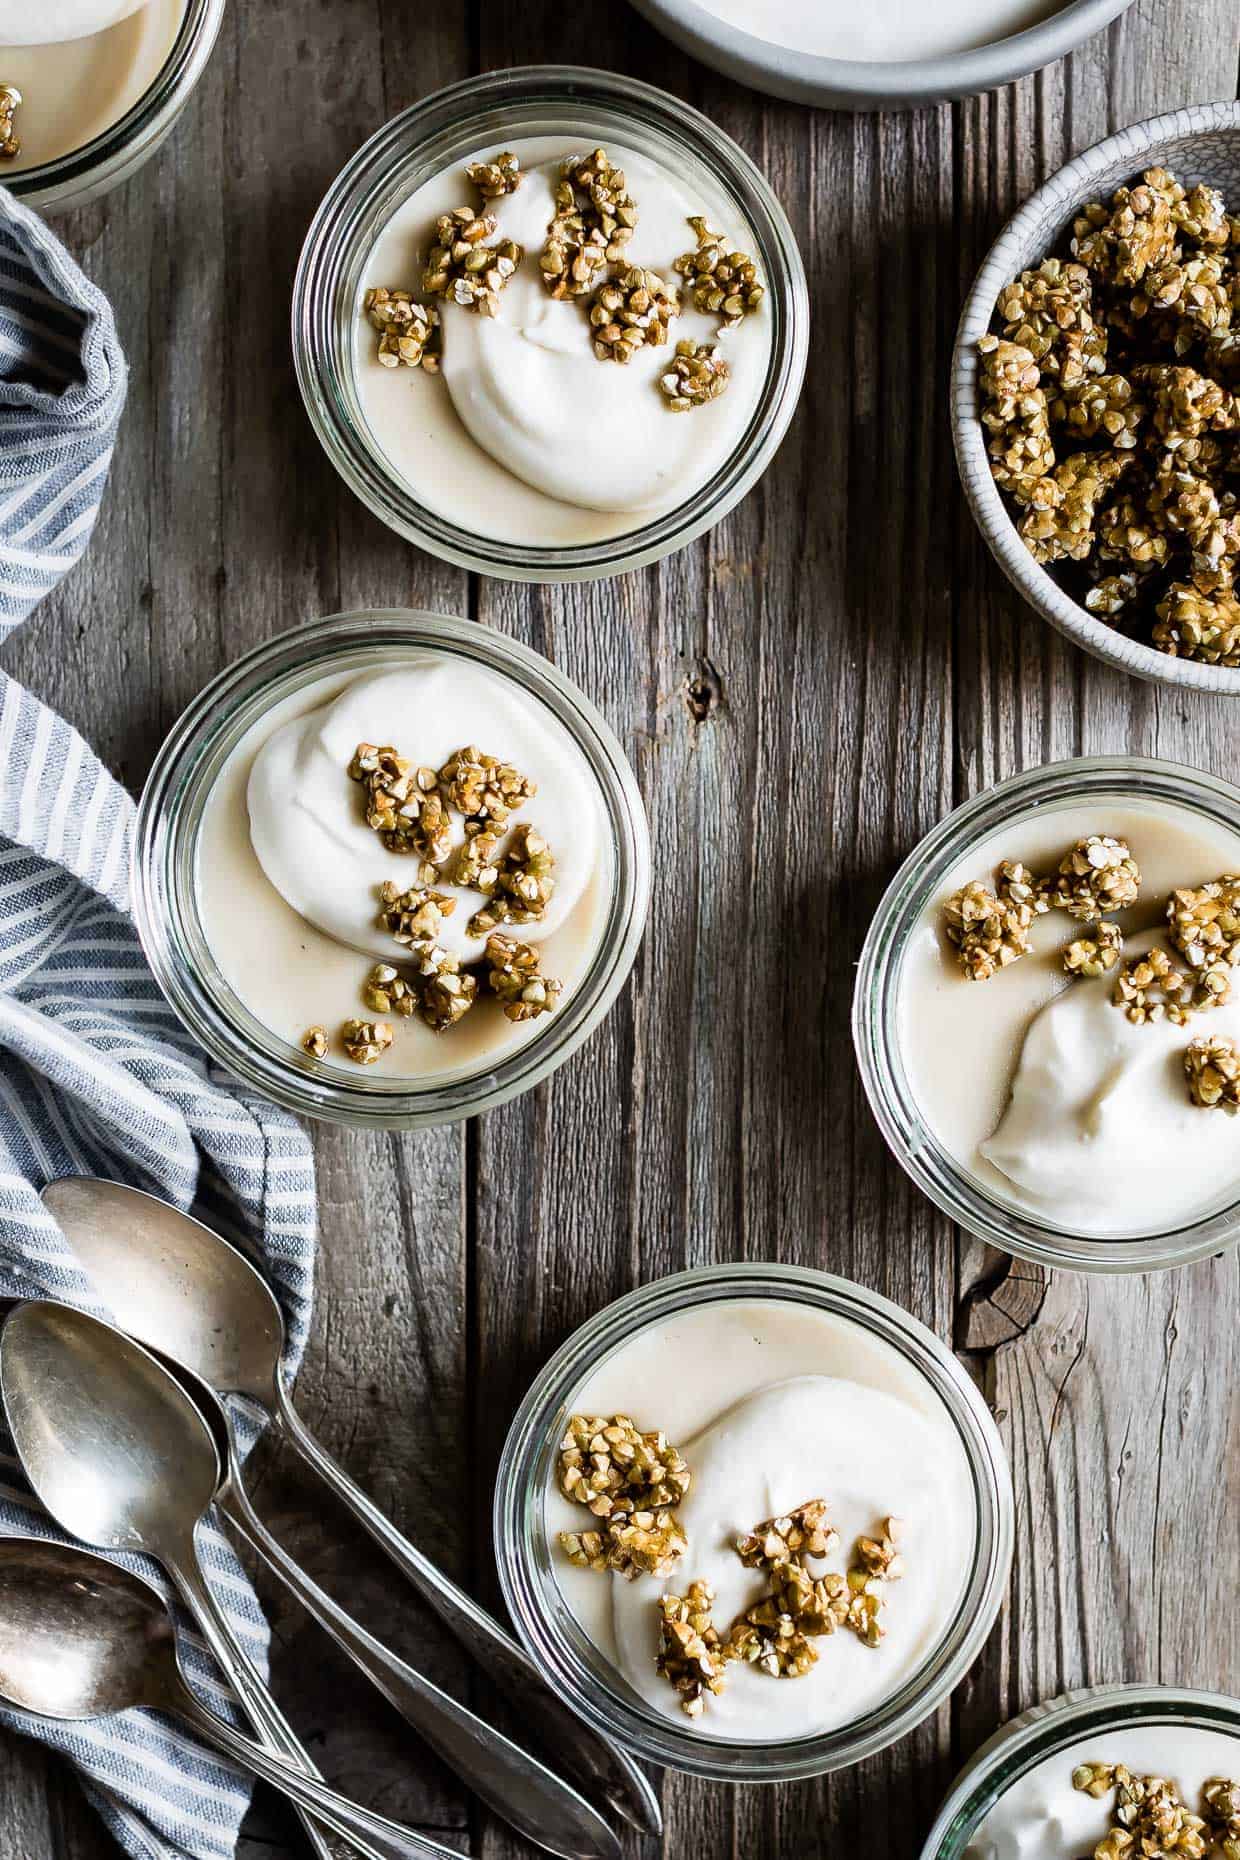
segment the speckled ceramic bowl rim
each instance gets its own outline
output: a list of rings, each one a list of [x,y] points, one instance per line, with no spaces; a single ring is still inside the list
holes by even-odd
[[[902,109],[998,87],[1056,61],[1105,27],[1131,4],[1131,0],[1073,0],[1041,23],[974,50],[931,59],[884,63],[831,59],[775,44],[722,21],[697,0],[632,0],[637,10],[683,49],[731,77],[777,96],[812,105],[859,110]]]
[[[1044,183],[1007,223],[987,255],[964,306],[953,353],[951,379],[951,426],[962,485],[983,538],[1011,583],[1053,626],[1097,658],[1142,679],[1218,694],[1240,695],[1240,669],[1223,669],[1174,658],[1115,632],[1070,598],[1028,553],[994,483],[988,464],[983,430],[977,415],[977,341],[987,330],[1000,289],[1031,261],[1021,249],[1031,229],[1055,214],[1065,224],[1075,209],[1094,192],[1094,178],[1119,161],[1138,173],[1166,144],[1240,128],[1240,101],[1194,105],[1126,128],[1083,152]]]

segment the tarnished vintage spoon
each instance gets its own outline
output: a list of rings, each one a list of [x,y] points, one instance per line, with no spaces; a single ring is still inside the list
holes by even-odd
[[[249,1499],[230,1418],[218,1394],[190,1370],[170,1362],[171,1372],[210,1428],[224,1474],[216,1496],[217,1508],[342,1650],[466,1785],[530,1842],[565,1860],[620,1860],[620,1842],[594,1808],[530,1754],[483,1721],[382,1644],[320,1588],[265,1527]]]
[[[46,1511],[71,1535],[99,1548],[145,1552],[167,1572],[260,1739],[310,1777],[316,1769],[266,1687],[204,1579],[196,1547],[197,1528],[212,1502],[222,1473],[214,1442],[201,1415],[166,1369],[139,1345],[92,1317],[48,1300],[15,1305],[0,1332],[0,1393],[21,1466]],[[319,1860],[336,1860],[333,1846],[311,1812],[301,1809],[305,1831]],[[394,1851],[357,1840],[360,1851],[373,1857]]]
[[[488,1614],[409,1542],[309,1434],[295,1410],[281,1367],[285,1328],[279,1306],[264,1279],[233,1246],[206,1226],[155,1197],[117,1183],[77,1176],[51,1183],[42,1198],[60,1226],[80,1267],[123,1329],[189,1369],[219,1392],[244,1392],[267,1408],[283,1437],[313,1467],[516,1707],[521,1720],[565,1768],[643,1832],[662,1834],[658,1800],[644,1774],[621,1749],[609,1744],[558,1699],[524,1651]]]
[[[0,1697],[15,1707],[50,1720],[100,1719],[135,1707],[156,1710],[181,1718],[209,1745],[268,1782],[364,1852],[389,1860],[463,1860],[459,1853],[371,1812],[248,1738],[200,1703],[179,1668],[173,1625],[162,1598],[147,1583],[84,1549],[23,1537],[0,1538]]]

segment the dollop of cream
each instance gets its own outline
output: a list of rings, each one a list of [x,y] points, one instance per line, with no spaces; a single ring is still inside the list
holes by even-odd
[[[658,387],[680,337],[720,344],[732,364],[748,349],[756,367],[765,363],[764,309],[721,338],[716,320],[687,307],[672,322],[666,344],[642,348],[624,365],[594,357],[588,316],[580,301],[553,300],[544,288],[537,263],[554,210],[553,192],[561,164],[551,161],[528,170],[516,192],[489,205],[501,235],[524,247],[524,260],[499,297],[498,315],[491,319],[447,302],[443,307],[443,379],[461,422],[478,445],[521,480],[561,502],[603,512],[642,511],[672,502],[703,447],[720,446],[722,463],[735,442],[725,405],[738,388],[735,380],[719,400],[686,413],[673,414]],[[683,282],[672,269],[674,259],[697,244],[687,218],[703,208],[677,179],[637,155],[612,149],[638,207],[638,224],[630,243],[631,263],[656,271],[673,289]],[[719,228],[736,239],[740,228]]]
[[[1134,1025],[1113,1002],[1114,976],[1074,981],[1039,1011],[1026,1032],[1008,1106],[994,1134],[981,1145],[981,1153],[1031,1201],[1067,1226],[1095,1233],[1147,1233],[1209,1207],[1240,1189],[1240,1122],[1219,1109],[1206,1110],[1190,1101],[1183,1066],[1184,1049],[1198,1034],[1240,1039],[1240,989],[1229,1003],[1194,1016],[1182,1027],[1166,1021]],[[1140,954],[1163,939],[1150,931],[1126,942],[1125,957]]]
[[[251,842],[271,885],[312,925],[343,944],[370,955],[398,959],[398,946],[376,922],[379,886],[391,879],[405,889],[415,883],[412,858],[388,851],[364,819],[363,791],[346,773],[359,742],[390,745],[417,764],[440,768],[457,749],[470,744],[510,762],[537,784],[537,794],[510,818],[510,827],[528,822],[546,838],[555,858],[556,887],[544,918],[513,931],[525,941],[539,941],[564,924],[595,870],[602,827],[597,785],[581,752],[522,691],[487,668],[457,657],[428,652],[355,679],[327,704],[275,730],[257,753],[247,787]],[[485,900],[476,892],[437,882],[435,888],[457,898],[456,911],[445,919],[439,942],[465,959],[480,956],[486,939],[468,936],[465,925]]]
[[[138,11],[148,0],[0,0],[0,47],[56,44],[102,32]]]
[[[889,1587],[883,1644],[872,1650],[845,1629],[817,1641],[818,1662],[801,1678],[777,1680],[747,1665],[728,1665],[726,1688],[693,1724],[702,1735],[767,1742],[819,1732],[856,1719],[900,1687],[936,1644],[954,1608],[970,1567],[972,1518],[944,1512],[940,1495],[950,1484],[943,1437],[906,1402],[884,1391],[840,1378],[810,1375],[771,1385],[738,1401],[693,1440],[678,1443],[692,1471],[692,1486],[678,1513],[689,1546],[673,1577],[612,1578],[614,1635],[619,1664],[627,1679],[648,1703],[684,1724],[676,1693],[655,1671],[659,1596],[702,1578],[716,1591],[714,1619],[722,1632],[766,1591],[762,1574],[746,1568],[735,1553],[735,1540],[764,1520],[820,1496],[829,1502],[829,1521],[840,1534],[840,1545],[813,1570],[845,1572],[857,1535],[871,1535],[886,1516],[900,1517],[906,1575]]]

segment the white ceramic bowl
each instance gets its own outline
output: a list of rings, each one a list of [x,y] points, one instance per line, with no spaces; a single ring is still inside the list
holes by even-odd
[[[632,0],[637,10],[677,45],[713,68],[769,94],[823,107],[859,111],[904,109],[992,89],[1038,70],[1063,57],[1106,26],[1131,4],[1131,0],[1072,0],[1039,24],[976,49],[929,59],[883,63],[828,58],[772,43],[722,20],[697,0]]]
[[[1051,624],[1091,654],[1133,675],[1158,682],[1215,693],[1240,695],[1240,669],[1225,669],[1174,657],[1117,633],[1066,594],[1026,548],[994,482],[986,452],[985,431],[978,416],[978,361],[976,343],[989,327],[998,294],[1006,283],[1056,249],[1077,210],[1086,202],[1107,196],[1118,186],[1151,166],[1168,167],[1185,186],[1201,181],[1219,187],[1234,212],[1240,200],[1240,102],[1193,105],[1122,130],[1082,153],[1051,177],[1009,221],[990,250],[964,306],[953,355],[951,386],[952,430],[961,479],[974,516],[991,552],[1014,586]]]

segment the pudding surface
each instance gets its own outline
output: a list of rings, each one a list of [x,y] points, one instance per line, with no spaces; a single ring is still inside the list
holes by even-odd
[[[39,9],[39,31],[49,31],[58,20],[75,33],[61,41],[27,42],[30,25],[10,27],[6,9],[0,11],[0,82],[16,86],[23,98],[15,123],[21,150],[0,167],[0,178],[63,158],[103,134],[135,105],[157,79],[173,48],[186,10],[186,0],[147,0],[132,11],[112,5],[104,9],[114,22],[97,31],[79,31],[90,17],[84,8]]]

